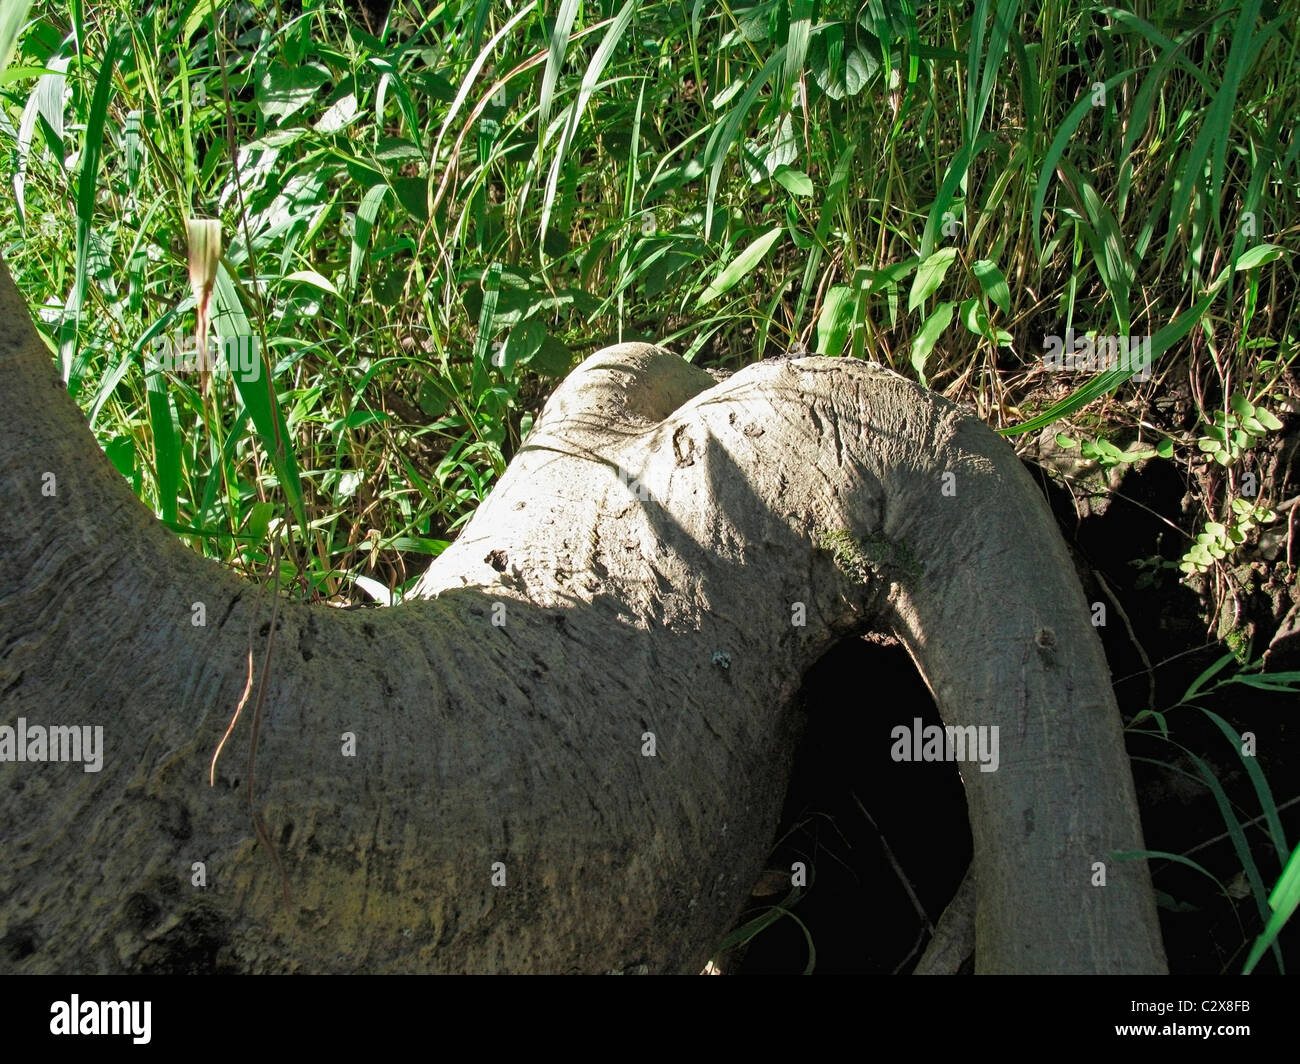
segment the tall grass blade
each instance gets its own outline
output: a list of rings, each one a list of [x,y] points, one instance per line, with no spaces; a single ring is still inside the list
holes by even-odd
[[[1269,898],[1271,913],[1263,930],[1254,943],[1243,968],[1243,975],[1251,974],[1259,960],[1270,947],[1276,949],[1276,939],[1282,929],[1300,905],[1300,847],[1297,847],[1292,853]]]
[[[109,39],[100,67],[85,130],[81,166],[77,184],[76,260],[73,287],[65,312],[60,333],[59,349],[64,378],[70,394],[75,397],[81,389],[82,373],[75,371],[86,364],[84,357],[73,361],[79,350],[81,313],[88,282],[88,266],[90,250],[90,236],[95,210],[108,104],[113,90],[113,74],[125,37],[119,33]]]

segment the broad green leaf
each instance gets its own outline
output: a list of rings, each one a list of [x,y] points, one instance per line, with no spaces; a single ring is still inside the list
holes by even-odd
[[[247,533],[258,541],[265,537],[271,519],[276,511],[273,503],[268,501],[258,501],[251,508],[247,525]]]
[[[1113,304],[1119,333],[1128,334],[1130,330],[1130,290],[1133,284],[1134,272],[1117,221],[1086,177],[1067,160],[1062,159],[1058,168],[1059,178],[1067,193],[1073,198],[1076,208],[1087,219],[1076,222],[1079,232],[1089,246],[1100,277]]]
[[[506,368],[529,362],[541,348],[547,336],[544,322],[538,318],[530,318],[511,328],[504,350],[504,364]]]
[[[19,217],[25,219],[25,188],[29,159],[38,116],[46,123],[46,138],[52,135],[59,143],[50,146],[51,151],[60,152],[65,129],[63,100],[67,80],[65,72],[70,60],[66,55],[49,59],[49,71],[42,71],[35,88],[24,106],[15,147],[16,157],[13,173],[13,184]],[[132,121],[128,114],[125,137],[129,165]]]
[[[1238,272],[1248,270],[1280,258],[1284,249],[1276,245],[1268,244],[1261,244],[1248,250],[1241,255],[1233,265],[1233,269]]]
[[[332,295],[339,296],[338,292],[332,283],[318,272],[310,270],[302,270],[290,274],[283,278],[285,283],[300,282],[308,284]]]
[[[351,124],[358,114],[358,104],[355,94],[347,93],[334,102],[314,125],[313,129],[320,134],[326,134],[338,132]]]
[[[1260,690],[1296,694],[1296,674],[1275,673],[1277,674],[1245,675],[1234,677],[1233,682]]]
[[[796,83],[803,72],[811,31],[814,6],[812,0],[793,0],[790,22],[787,37],[787,54],[783,78],[785,86],[790,86]]]
[[[989,322],[986,314],[978,299],[972,297],[963,301],[960,307],[959,316],[964,326],[971,332],[980,336],[985,335],[989,328]]]
[[[547,335],[538,351],[528,362],[530,370],[552,377],[561,377],[568,373],[573,361],[572,353],[564,343],[553,336]]]
[[[855,301],[853,290],[848,286],[833,286],[827,291],[818,319],[816,330],[816,354],[835,356],[842,354],[850,332]]]
[[[308,104],[319,88],[330,80],[330,74],[324,66],[313,63],[305,65],[290,67],[276,66],[268,70],[258,83],[256,95],[258,108],[265,117],[278,119],[282,122]]]
[[[160,369],[146,367],[145,380],[149,421],[154,444],[158,497],[158,512],[164,521],[176,522],[180,479],[180,439],[179,428],[167,381]]]
[[[927,319],[913,340],[911,363],[922,383],[927,384],[924,372],[924,364],[938,339],[951,321],[953,314],[953,304],[949,302],[941,302]]]
[[[134,480],[136,468],[136,450],[134,438],[129,435],[117,435],[104,448],[106,454],[119,474],[130,483]]]
[[[436,419],[442,415],[455,399],[457,392],[456,384],[431,375],[425,377],[420,385],[417,401],[422,411],[431,419]]]
[[[837,100],[857,95],[880,68],[880,59],[857,40],[851,23],[832,21],[823,24],[811,38],[807,62],[807,67],[817,85],[831,98]],[[873,35],[864,32],[862,38],[875,44]],[[846,28],[851,31],[846,36]]]
[[[1005,313],[1010,313],[1010,293],[1008,284],[1003,274],[991,260],[981,259],[972,263],[972,270],[986,296]]]
[[[815,190],[810,178],[803,172],[789,168],[787,164],[780,164],[773,174],[773,179],[793,195],[802,196],[811,196]]]
[[[30,0],[7,0],[0,10],[0,72],[7,66],[12,55],[19,31],[26,20]]]
[[[918,268],[912,286],[908,302],[908,312],[913,311],[938,289],[957,255],[957,247],[947,247],[934,252]]]
[[[1300,906],[1300,845],[1292,853],[1268,900],[1272,912],[1265,927],[1254,944],[1241,974],[1250,974],[1264,953],[1274,942],[1283,927]]]
[[[752,271],[763,258],[784,230],[782,226],[776,226],[757,238],[729,264],[718,275],[695,302],[697,308],[709,303],[729,290]]]
[[[348,279],[348,288],[350,292],[355,292],[365,252],[380,208],[388,193],[388,185],[376,184],[365,193],[357,210],[351,240]]]

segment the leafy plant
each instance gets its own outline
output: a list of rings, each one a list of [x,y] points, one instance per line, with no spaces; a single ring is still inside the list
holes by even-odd
[[[1060,447],[1070,449],[1079,446],[1081,457],[1087,460],[1097,462],[1103,470],[1108,471],[1113,468],[1157,457],[1171,458],[1174,452],[1173,441],[1167,438],[1160,441],[1155,448],[1146,448],[1135,446],[1123,451],[1107,440],[1100,438],[1080,441],[1059,432],[1055,438]]]
[[[1229,410],[1215,410],[1210,424],[1197,442],[1198,448],[1221,466],[1227,466],[1237,461],[1245,451],[1249,449],[1269,432],[1282,429],[1282,423],[1267,409],[1250,403],[1244,396],[1235,393],[1230,397]]]
[[[1186,573],[1204,572],[1213,566],[1216,561],[1223,560],[1244,543],[1249,533],[1258,525],[1276,520],[1276,514],[1267,508],[1256,505],[1250,500],[1238,498],[1233,500],[1230,507],[1234,518],[1229,524],[1207,520],[1202,533],[1198,534],[1193,545],[1181,559],[1179,568]]]

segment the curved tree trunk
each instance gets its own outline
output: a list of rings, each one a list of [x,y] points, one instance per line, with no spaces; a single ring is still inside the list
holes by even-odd
[[[420,584],[418,600],[393,609],[346,611],[280,601],[269,668],[265,661],[272,601],[222,568],[189,552],[146,511],[107,462],[54,372],[7,274],[0,268],[0,375],[10,404],[0,423],[0,724],[103,726],[103,771],[72,764],[0,763],[0,968],[7,971],[608,971],[645,963],[651,972],[698,972],[740,909],[772,842],[798,725],[790,703],[805,671],[839,637],[878,628],[896,632],[929,682],[946,724],[1000,727],[998,770],[963,767],[975,845],[978,969],[985,972],[1162,971],[1164,963],[1147,867],[1110,858],[1143,843],[1108,670],[1068,557],[1041,497],[1005,442],[947,402],[872,364],[816,358],[753,365],[722,384],[657,347],[629,343],[591,356],[559,389],[493,493]],[[209,789],[207,764],[245,688],[250,649],[267,694],[256,763],[256,804],[281,860],[288,889],[254,830],[243,791],[251,709],[246,709]],[[870,693],[841,707],[906,725],[910,712],[871,703]]]

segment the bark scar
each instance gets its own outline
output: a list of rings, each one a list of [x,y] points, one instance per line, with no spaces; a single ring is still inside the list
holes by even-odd
[[[683,468],[693,465],[695,460],[695,444],[689,433],[687,426],[683,425],[677,428],[672,439],[677,468]]]

